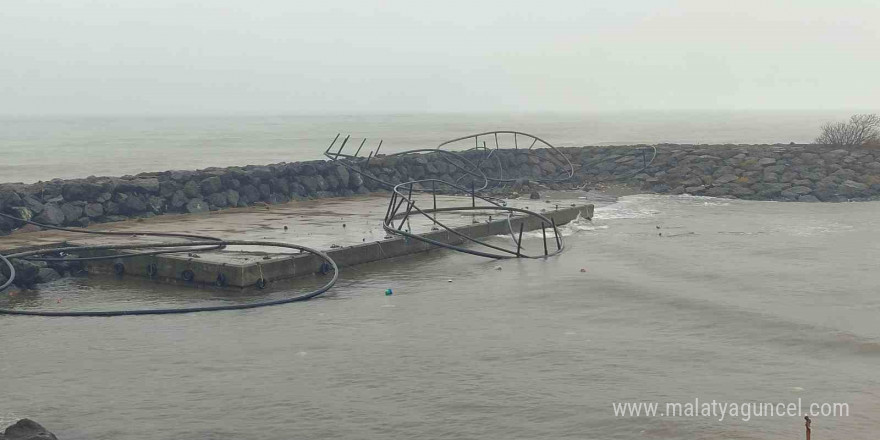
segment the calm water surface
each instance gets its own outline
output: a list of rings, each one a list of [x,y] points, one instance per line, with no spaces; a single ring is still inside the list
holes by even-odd
[[[683,196],[631,196],[598,208],[595,220],[566,228],[568,251],[548,261],[489,261],[446,251],[348,269],[332,294],[306,303],[246,311],[171,316],[92,319],[0,317],[0,425],[25,416],[44,423],[63,439],[296,438],[409,439],[413,438],[486,439],[761,439],[802,438],[802,420],[793,418],[716,421],[710,418],[615,418],[611,404],[620,401],[687,401],[849,402],[850,418],[815,418],[813,438],[876,439],[880,406],[880,295],[878,203],[814,204],[733,201]],[[176,298],[156,298],[150,285],[102,283],[85,278],[48,287],[35,301],[53,304],[57,295],[97,290],[119,301],[200,302],[201,295],[188,290],[163,290]],[[396,292],[388,304],[382,292],[390,286]],[[101,294],[91,297],[100,306]]]

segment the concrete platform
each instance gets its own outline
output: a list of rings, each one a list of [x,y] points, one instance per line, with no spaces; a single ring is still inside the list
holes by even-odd
[[[119,232],[178,232],[212,236],[233,240],[261,240],[294,243],[325,251],[341,268],[441,248],[421,241],[397,237],[387,238],[380,225],[389,199],[383,195],[344,199],[334,199],[220,211],[201,215],[175,215],[89,227],[92,230],[111,230]],[[268,283],[322,272],[322,260],[310,254],[300,254],[292,249],[248,247],[238,247],[217,251],[130,257],[117,261],[125,266],[125,276],[152,278],[168,284],[201,286],[221,284],[226,287],[243,288],[254,286],[262,279]],[[12,249],[128,243],[145,244],[163,242],[179,242],[183,240],[148,236],[108,236],[86,235],[57,231],[42,231],[0,238],[0,253],[11,253]],[[489,217],[492,212],[479,213],[439,213],[440,220],[464,234],[475,238],[510,234],[506,216]],[[585,204],[564,207],[553,204],[542,203],[546,216],[562,226],[578,217],[592,218],[593,205]],[[431,221],[413,216],[410,226],[412,231],[442,243],[462,244],[465,240],[445,230],[431,231]],[[509,223],[516,231],[522,222],[524,231],[541,229],[540,220],[531,217],[515,216]],[[89,274],[115,274],[114,260],[88,263]],[[469,205],[470,198],[445,197],[437,201],[443,205]],[[515,200],[510,205],[524,207],[537,201]],[[551,249],[557,246],[549,233],[548,245]],[[184,274],[191,271],[192,280],[184,281]]]

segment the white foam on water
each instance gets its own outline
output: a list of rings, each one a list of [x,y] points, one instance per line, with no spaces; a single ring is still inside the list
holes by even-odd
[[[620,199],[614,203],[609,205],[596,208],[594,214],[594,218],[602,220],[646,218],[655,216],[661,212],[645,206],[649,198],[648,196],[630,196]]]

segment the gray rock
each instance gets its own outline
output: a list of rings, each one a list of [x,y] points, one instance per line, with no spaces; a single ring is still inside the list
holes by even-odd
[[[164,198],[157,196],[149,196],[147,199],[147,206],[150,212],[157,214],[161,214],[165,212],[166,208],[166,203]]]
[[[541,197],[540,193],[537,191],[532,191],[530,194],[530,199],[536,200],[534,199],[540,199]]]
[[[196,198],[198,199],[191,199],[186,205],[186,212],[191,213],[204,213],[209,211],[209,206],[204,200]]]
[[[812,188],[805,186],[796,186],[792,187],[787,190],[797,195],[805,195],[810,193],[813,191]]]
[[[716,179],[714,182],[716,184],[723,184],[735,181],[739,178],[736,175],[732,174],[724,174]]]
[[[363,185],[364,185],[364,179],[360,174],[356,173],[351,173],[349,179],[349,186],[354,189],[354,188],[358,188]]]
[[[21,419],[13,425],[9,426],[5,431],[3,435],[0,435],[0,440],[57,440],[56,436],[37,423],[29,419]]]
[[[65,220],[65,213],[56,203],[50,203],[45,205],[42,213],[34,219],[36,222],[51,225],[58,226],[63,224]]]
[[[137,194],[129,194],[120,199],[120,208],[122,213],[130,215],[138,214],[146,211],[148,207],[146,202],[142,196]]]
[[[84,209],[84,213],[87,217],[92,218],[96,218],[101,217],[104,213],[104,209],[102,204],[98,203],[88,203]]]
[[[108,201],[103,204],[104,208],[105,215],[117,215],[121,212],[119,204],[115,202],[111,201]]]
[[[0,211],[1,211],[11,206],[22,206],[22,199],[15,191],[10,188],[6,188],[0,187]]]
[[[776,159],[772,158],[765,157],[758,160],[757,164],[761,166],[765,166],[772,165],[776,163]]]
[[[0,235],[8,232],[13,230],[17,226],[17,222],[6,217],[0,216]]]
[[[226,197],[228,201],[228,205],[232,207],[239,206],[240,196],[239,192],[233,189],[226,190]]]
[[[32,195],[27,195],[22,198],[22,202],[35,216],[41,213],[43,209],[43,205],[37,198]]]
[[[36,277],[36,283],[46,283],[54,281],[61,279],[61,275],[54,269],[46,267],[48,268],[40,268]]]
[[[65,222],[69,224],[74,222],[83,216],[83,208],[79,206],[75,205],[71,203],[64,203],[61,207],[65,217]]]
[[[254,203],[260,200],[260,193],[258,189],[254,186],[250,184],[246,184],[241,187],[239,194],[241,199],[244,203],[249,205]]]
[[[29,208],[22,206],[16,206],[14,207],[7,208],[7,213],[12,216],[19,219],[24,220],[33,220],[34,214]]]
[[[16,272],[16,276],[14,281],[15,285],[25,288],[33,286],[37,281],[37,277],[41,268],[38,264],[24,260],[18,259],[11,260]]]
[[[340,183],[341,186],[345,187],[349,186],[350,182],[350,174],[347,168],[339,164],[336,168],[336,177]]]
[[[167,180],[160,182],[159,187],[159,195],[164,198],[168,198],[172,197],[174,193],[183,187],[173,180]]]
[[[139,179],[127,180],[120,180],[116,188],[117,192],[127,192],[143,194],[158,194],[160,189],[160,185],[157,178],[137,178]]]
[[[271,193],[271,189],[269,185],[264,183],[258,186],[259,191],[260,195],[260,199],[268,199],[268,198]]]
[[[103,192],[105,193],[102,193],[96,198],[96,202],[101,203],[103,203],[111,200],[112,198],[112,193],[108,192]]]
[[[227,196],[226,192],[218,192],[209,195],[207,199],[208,203],[218,208],[222,208],[227,207],[229,202]]]
[[[222,180],[218,176],[214,176],[203,180],[200,184],[201,192],[204,194],[212,194],[220,192],[223,188]]]
[[[798,197],[798,201],[801,202],[820,202],[820,200],[816,197],[812,195],[802,195]]]
[[[184,195],[188,198],[197,198],[201,196],[201,191],[198,184],[194,181],[190,180],[184,185],[183,189]]]
[[[178,190],[172,195],[171,202],[171,207],[175,210],[179,210],[184,207],[188,203],[188,199],[182,190]]]
[[[850,180],[847,180],[842,183],[843,187],[849,188],[856,191],[863,191],[868,189],[867,185],[862,183]]]

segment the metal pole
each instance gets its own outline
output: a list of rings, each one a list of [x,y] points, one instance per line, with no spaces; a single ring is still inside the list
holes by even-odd
[[[556,225],[555,224],[555,219],[551,217],[551,222],[556,240],[558,250],[561,250],[561,243]]]
[[[390,221],[393,218],[389,217],[393,205],[396,200],[396,193],[392,191],[392,196],[390,199],[388,209],[386,210],[386,214],[385,219]]]
[[[475,207],[475,184],[473,181],[471,185],[472,193],[472,207]]]
[[[407,203],[407,210],[401,222],[397,228],[396,229],[400,230],[404,224],[407,221],[414,203],[410,201],[410,202]]]
[[[436,210],[437,210],[436,189],[436,181],[432,179],[432,185],[433,207],[434,213],[433,218],[433,219],[435,226],[437,222],[436,217],[437,219],[437,214]]]
[[[515,147],[515,149],[518,149],[517,134],[518,133],[514,133]]]
[[[330,144],[325,152],[325,154],[328,153],[338,139],[341,134],[342,133],[338,133],[331,144]]]
[[[516,253],[517,257],[521,257],[521,243],[523,231],[524,223],[524,221],[520,223],[519,236],[517,243],[517,251]]]
[[[378,156],[379,152],[379,151],[381,148],[382,144],[382,140],[380,140],[380,142],[376,150],[375,155],[376,156]]]
[[[336,154],[337,158],[341,153],[343,149],[350,137],[350,135],[347,135],[345,139],[343,141],[340,147],[340,148]]]
[[[354,156],[357,156],[361,150],[367,140],[366,138],[365,138],[360,145],[356,152],[355,152]]]
[[[546,257],[548,254],[547,242],[546,235],[545,223],[541,221],[541,224],[543,239],[544,253]]]
[[[498,134],[497,131],[494,135],[495,138],[496,150],[499,148],[498,139]]]

